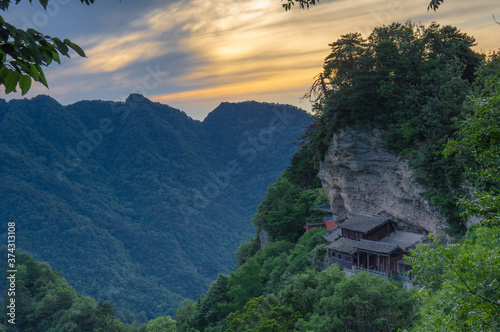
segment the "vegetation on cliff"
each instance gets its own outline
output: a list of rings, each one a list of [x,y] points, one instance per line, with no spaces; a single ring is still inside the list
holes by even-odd
[[[429,189],[426,195],[434,205],[439,207],[448,220],[450,233],[456,234],[465,230],[459,209],[455,208],[459,197],[465,193],[462,186],[466,176],[464,166],[471,167],[475,162],[461,154],[455,154],[445,159],[442,153],[446,143],[457,131],[459,124],[470,112],[471,107],[465,102],[470,91],[481,90],[489,76],[499,69],[498,55],[493,54],[485,60],[485,56],[477,53],[472,48],[475,44],[474,38],[451,26],[441,26],[435,23],[427,27],[408,23],[394,23],[388,26],[376,27],[366,40],[358,33],[346,34],[331,45],[332,51],[325,61],[324,68],[308,96],[316,99],[315,110],[316,122],[305,135],[305,148],[316,154],[314,160],[316,165],[326,152],[334,132],[347,126],[363,130],[380,129],[384,131],[384,144],[386,148],[408,160],[415,172],[415,179]]]
[[[465,169],[466,183],[470,186],[468,195],[460,197],[459,205],[463,208],[463,217],[475,217],[478,223],[471,226],[459,243],[445,247],[441,246],[437,238],[433,244],[417,248],[408,260],[414,268],[418,282],[422,287],[419,296],[424,304],[420,313],[416,331],[498,331],[500,327],[500,283],[498,279],[500,272],[500,156],[499,152],[500,144],[500,72],[496,71],[486,82],[484,89],[475,93],[468,102],[471,112],[461,124],[455,139],[449,141],[445,150],[445,156],[457,151],[468,156],[475,162],[473,166]]]

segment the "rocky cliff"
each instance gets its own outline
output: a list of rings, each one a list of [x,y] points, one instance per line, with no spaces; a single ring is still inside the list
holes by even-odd
[[[445,223],[444,219],[421,195],[425,190],[412,180],[412,172],[405,161],[388,152],[381,147],[380,133],[376,131],[370,132],[361,132],[351,129],[345,129],[333,136],[328,151],[320,165],[319,175],[336,219],[342,220],[357,214],[362,211],[388,216],[398,223],[401,229],[431,232],[437,234],[444,234]]]

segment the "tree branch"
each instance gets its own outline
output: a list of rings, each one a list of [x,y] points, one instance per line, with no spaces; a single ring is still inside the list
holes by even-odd
[[[451,266],[449,266],[455,273],[463,284],[464,284],[467,289],[467,290],[469,293],[478,297],[484,301],[488,303],[492,304],[496,306],[500,306],[500,304],[492,301],[480,295],[473,291],[467,283],[459,273]]]

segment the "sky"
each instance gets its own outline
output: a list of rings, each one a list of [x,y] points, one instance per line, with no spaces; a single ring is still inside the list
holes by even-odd
[[[496,0],[446,0],[436,12],[427,10],[428,0],[324,0],[307,10],[294,9],[285,11],[280,0],[181,0],[174,1],[156,0],[98,0],[91,6],[82,5],[78,0],[51,0],[46,12],[36,0],[31,4],[26,0],[16,5],[12,4],[8,12],[0,13],[6,21],[18,27],[33,28],[50,36],[69,39],[83,48],[88,56],[82,59],[75,53],[60,64],[51,64],[45,71],[50,89],[36,82],[25,97],[30,98],[39,94],[47,94],[66,105],[82,100],[106,100],[123,101],[130,93],[139,93],[152,100],[180,109],[195,119],[201,120],[222,102],[236,102],[250,100],[291,104],[307,110],[311,108],[310,102],[301,99],[322,69],[323,60],[330,53],[328,44],[351,32],[360,32],[366,38],[374,27],[395,22],[410,21],[427,25],[434,21],[442,25],[453,25],[477,39],[476,51],[500,50],[500,25],[495,24],[491,14],[500,19],[500,2]],[[19,92],[7,95],[2,91],[0,97],[5,99],[22,98]]]

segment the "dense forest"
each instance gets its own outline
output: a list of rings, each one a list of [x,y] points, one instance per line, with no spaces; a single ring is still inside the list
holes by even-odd
[[[28,100],[0,101],[0,190],[2,197],[0,204],[0,220],[16,221],[19,248],[60,271],[73,287],[83,294],[114,303],[118,317],[124,322],[143,321],[168,313],[173,314],[184,298],[196,298],[219,273],[234,270],[234,252],[240,244],[251,238],[255,230],[250,221],[269,184],[277,179],[298,147],[292,144],[312,118],[306,112],[290,106],[252,102],[223,103],[202,122],[193,120],[180,111],[158,103],[154,103],[139,95],[132,95],[123,103],[96,101],[83,101],[65,107],[45,95]]]
[[[144,325],[120,325],[121,330],[172,331],[446,331],[498,331],[500,327],[500,198],[500,57],[496,54],[482,55],[473,50],[474,39],[453,27],[434,24],[426,27],[410,23],[377,27],[366,40],[356,33],[348,34],[331,44],[332,52],[326,59],[324,69],[308,95],[315,100],[315,121],[302,136],[301,148],[291,159],[290,165],[268,189],[252,220],[257,230],[254,238],[236,250],[237,268],[229,274],[220,273],[205,293],[195,301],[185,300],[173,317],[165,314]],[[401,283],[360,272],[348,278],[338,265],[322,270],[315,268],[312,262],[324,260],[326,243],[321,230],[304,231],[304,224],[323,217],[314,207],[327,201],[317,177],[318,163],[325,153],[333,134],[346,127],[383,132],[383,144],[386,149],[408,161],[415,173],[415,180],[427,188],[426,197],[447,218],[449,235],[456,241],[447,247],[431,234],[432,243],[417,247],[406,260],[413,268],[415,289],[404,289]],[[96,318],[88,330],[99,331],[100,326],[118,324],[108,303],[88,300]],[[72,297],[50,323],[53,332],[80,299],[80,295],[72,293]],[[44,308],[44,296],[31,294],[26,297],[28,317],[35,315],[37,308]],[[270,240],[265,246],[260,237],[266,231]],[[26,261],[50,271],[46,265],[32,262],[27,256]],[[55,301],[65,302],[53,290]],[[25,274],[23,282],[34,282]],[[35,323],[26,321],[32,330]],[[75,318],[75,326],[82,324]]]

